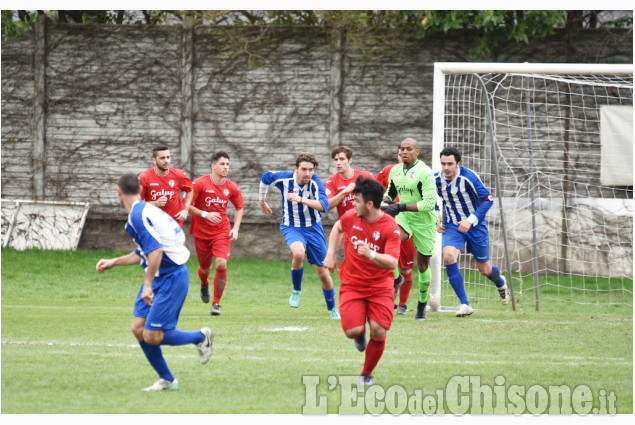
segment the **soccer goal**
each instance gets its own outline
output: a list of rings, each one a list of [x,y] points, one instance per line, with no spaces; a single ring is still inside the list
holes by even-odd
[[[22,200],[9,200],[1,199],[1,224],[3,240],[3,247],[9,247],[19,250],[31,248],[66,250],[75,250],[78,246],[89,208],[89,203],[44,201]]]
[[[460,63],[435,63],[432,169],[440,170],[439,152],[446,146],[456,146],[462,154],[462,164],[478,173],[496,201],[487,216],[489,230],[491,261],[499,266],[513,289],[512,305],[542,307],[570,303],[596,305],[632,304],[633,256],[633,65]],[[471,303],[498,303],[498,295],[491,282],[477,272],[472,255],[461,255],[459,262]],[[458,301],[447,279],[440,257],[440,239],[432,261],[431,308],[456,306]]]

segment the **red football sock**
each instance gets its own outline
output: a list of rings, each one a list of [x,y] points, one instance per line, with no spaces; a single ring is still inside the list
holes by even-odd
[[[372,375],[372,371],[373,371],[380,359],[384,351],[385,343],[385,338],[380,340],[376,339],[371,336],[366,348],[365,353],[365,360],[363,369],[361,373],[367,375]]]
[[[227,267],[223,268],[216,268],[216,272],[214,278],[214,292],[213,303],[219,303],[225,288],[227,276]]]
[[[208,286],[209,284],[209,283],[208,276],[209,278],[209,273],[206,274],[202,273],[202,270],[199,265],[198,270],[198,275],[202,286]]]
[[[407,304],[407,302],[412,285],[413,284],[412,279],[412,272],[409,273],[405,275],[401,274],[404,278],[404,282],[400,288],[399,293],[399,305]]]

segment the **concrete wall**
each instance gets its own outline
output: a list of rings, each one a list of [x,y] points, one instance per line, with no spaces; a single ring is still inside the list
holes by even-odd
[[[53,25],[43,22],[32,33],[2,42],[2,198],[91,202],[91,208],[80,248],[112,248],[128,242],[123,230],[124,213],[116,197],[116,180],[123,172],[140,172],[151,166],[151,148],[158,142],[170,145],[174,167],[186,169],[192,178],[209,173],[209,158],[216,150],[226,150],[231,155],[230,178],[239,184],[246,201],[243,229],[231,255],[289,257],[277,228],[279,195],[269,194],[274,217],[264,217],[257,206],[257,192],[260,173],[270,169],[292,169],[295,156],[302,151],[315,151],[321,163],[316,173],[324,179],[335,171],[328,154],[332,148],[342,143],[354,149],[354,167],[375,172],[395,160],[397,143],[407,136],[422,141],[422,159],[429,161],[432,120],[432,70],[435,61],[490,61],[470,55],[472,34],[466,33],[404,41],[391,45],[361,49],[348,45],[342,37],[317,28],[276,28],[261,32],[243,28],[196,29],[186,26]],[[583,56],[581,62],[632,63],[632,33],[617,43],[598,30],[581,33],[574,42]],[[556,34],[538,43],[501,45],[495,60],[503,62],[562,62],[565,55],[562,34]],[[327,225],[335,219],[334,211],[326,216]]]

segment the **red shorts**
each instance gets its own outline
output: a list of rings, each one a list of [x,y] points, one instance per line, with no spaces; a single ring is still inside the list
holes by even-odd
[[[394,289],[392,286],[384,288],[375,288],[371,290],[365,289],[360,291],[356,288],[349,285],[340,285],[339,306],[341,318],[341,325],[343,330],[351,329],[365,324],[368,317],[386,329],[390,329],[393,318],[394,302]]]
[[[197,259],[198,257],[199,266],[203,269],[208,269],[211,267],[213,257],[222,258],[228,261],[230,254],[230,247],[231,243],[229,235],[225,235],[212,239],[201,239],[194,237]]]
[[[413,269],[415,265],[415,260],[416,250],[414,244],[413,237],[405,241],[401,241],[400,249],[399,266],[400,269]]]

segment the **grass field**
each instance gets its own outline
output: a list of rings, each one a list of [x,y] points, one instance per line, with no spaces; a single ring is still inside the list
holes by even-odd
[[[169,366],[181,385],[178,392],[146,393],[139,390],[157,379],[130,331],[132,305],[142,279],[142,270],[137,266],[115,268],[102,275],[94,271],[96,260],[123,253],[92,251],[66,252],[2,250],[2,413],[298,413],[313,411],[334,413],[350,411],[345,377],[359,375],[364,357],[344,335],[338,321],[329,321],[318,279],[307,264],[300,308],[291,310],[287,303],[290,287],[290,263],[255,259],[232,259],[229,263],[229,282],[222,301],[222,316],[212,318],[198,296],[197,260],[190,260],[191,287],[179,321],[179,329],[194,330],[209,325],[216,335],[211,363],[201,366],[194,346],[162,348]],[[538,400],[550,386],[565,386],[573,391],[590,388],[593,403],[585,406],[602,409],[612,396],[617,413],[633,413],[633,342],[632,307],[602,309],[585,307],[536,313],[532,308],[511,309],[494,303],[478,307],[470,318],[456,318],[450,313],[430,313],[426,322],[415,322],[412,310],[407,316],[396,316],[388,336],[384,355],[374,372],[375,386],[360,395],[367,412],[418,413],[417,403],[403,407],[404,393],[408,403],[422,396],[442,394],[444,413],[464,413],[460,408],[476,414],[489,397],[487,392],[451,386],[468,377],[494,389],[494,398],[504,389],[507,410],[496,411],[535,413],[536,402],[514,403],[508,395],[513,386]],[[385,389],[385,404],[368,404],[369,396],[380,400]],[[416,307],[416,290],[412,291],[408,307]],[[461,401],[472,393],[477,395],[468,405]]]

